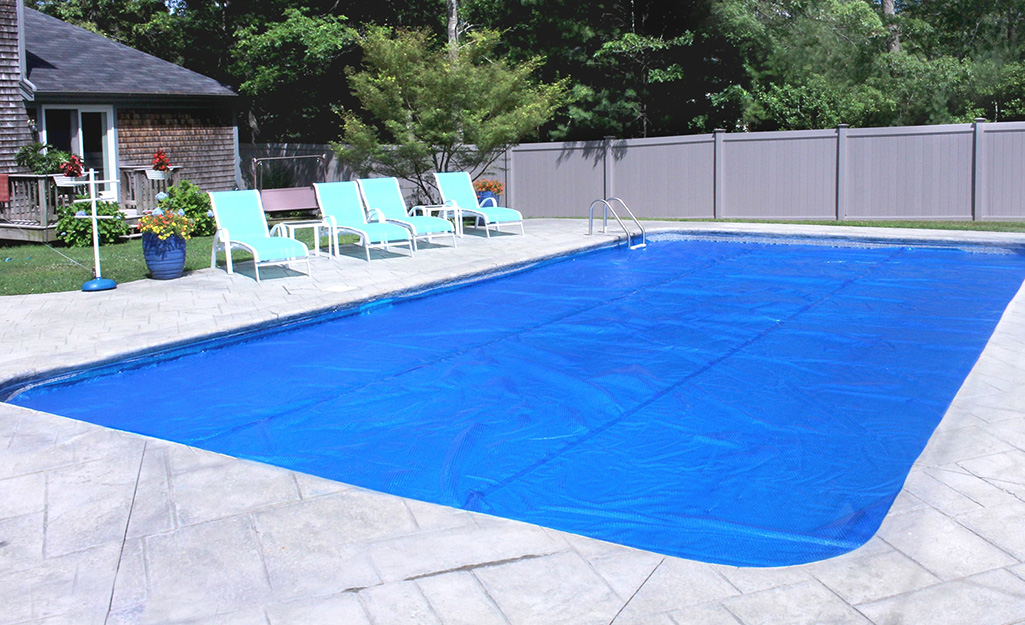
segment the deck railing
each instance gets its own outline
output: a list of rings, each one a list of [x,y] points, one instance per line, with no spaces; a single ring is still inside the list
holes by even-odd
[[[54,185],[50,176],[40,175],[18,175],[8,176],[9,192],[9,202],[0,203],[0,220],[28,226],[47,226],[57,221],[57,208],[64,205],[69,199],[68,194],[62,192]]]
[[[180,167],[171,167],[167,178],[159,180],[150,179],[146,172],[151,168],[143,166],[125,166],[120,168],[120,205],[123,211],[130,215],[140,215],[157,207],[156,194],[167,191],[168,187],[178,182],[180,175]]]
[[[50,175],[12,174],[8,176],[9,202],[0,202],[0,224],[33,228],[45,228],[54,225],[58,218],[58,209],[72,200],[75,193],[85,193],[85,187],[57,187]],[[120,167],[119,204],[128,217],[135,217],[157,206],[156,195],[178,181],[180,168],[173,168],[165,180],[151,180],[146,173],[148,167]]]

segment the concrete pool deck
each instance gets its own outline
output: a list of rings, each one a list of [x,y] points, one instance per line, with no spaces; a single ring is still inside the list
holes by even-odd
[[[876,537],[845,556],[807,565],[771,569],[737,568],[662,556],[512,521],[427,504],[0,403],[0,625],[20,623],[419,624],[829,624],[1025,625],[1025,295],[1019,291],[918,462]],[[245,265],[241,276],[207,269],[167,283],[147,280],[121,285],[114,291],[0,297],[0,383],[87,364],[198,337],[231,331],[524,263],[610,241],[610,235],[587,236],[581,220],[528,220],[525,234],[487,240],[469,233],[454,251],[444,242],[409,257],[314,259],[312,278],[268,269],[260,285]],[[648,229],[747,232],[1025,245],[1025,234],[847,228],[788,225],[646,222]]]

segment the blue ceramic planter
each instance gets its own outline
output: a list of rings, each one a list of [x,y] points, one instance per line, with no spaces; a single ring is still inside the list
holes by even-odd
[[[495,203],[488,202],[487,206],[498,206],[497,197],[493,192],[489,191],[483,191],[477,193],[477,197],[479,205],[485,206],[485,199],[490,198]]]
[[[173,235],[162,241],[157,235],[150,233],[143,233],[143,255],[152,278],[162,280],[173,279],[181,276],[184,269],[186,254],[186,240],[178,235]]]

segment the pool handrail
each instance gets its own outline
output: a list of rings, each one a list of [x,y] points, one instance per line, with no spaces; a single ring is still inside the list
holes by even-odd
[[[604,206],[602,233],[607,233],[608,221],[608,215],[610,211],[627,236],[627,244],[631,250],[646,247],[646,233],[644,228],[625,202],[620,198],[614,196],[607,198],[594,200],[589,207],[589,219],[588,236],[593,235],[594,206],[601,204]],[[640,231],[640,244],[633,244],[633,234],[627,227],[613,207],[611,202],[617,202],[623,208]]]

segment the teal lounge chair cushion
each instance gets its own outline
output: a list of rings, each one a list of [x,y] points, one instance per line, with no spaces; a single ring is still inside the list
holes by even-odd
[[[358,184],[363,193],[368,209],[380,211],[386,219],[401,221],[411,224],[415,229],[418,236],[440,233],[454,233],[454,226],[447,220],[436,217],[424,216],[409,216],[406,204],[396,179],[392,178],[359,179]]]
[[[384,222],[372,222],[364,224],[350,226],[364,232],[370,244],[377,244],[401,241],[408,241],[410,237],[409,231],[405,228],[396,224]]]
[[[308,249],[303,243],[287,237],[270,237],[258,239],[254,237],[240,237],[229,231],[232,240],[242,243],[253,248],[257,253],[260,261],[272,261],[307,257]]]
[[[435,173],[435,175],[443,200],[452,202],[465,211],[481,214],[488,224],[522,221],[522,215],[516,210],[504,207],[480,206],[473,185],[472,181],[466,172]]]

